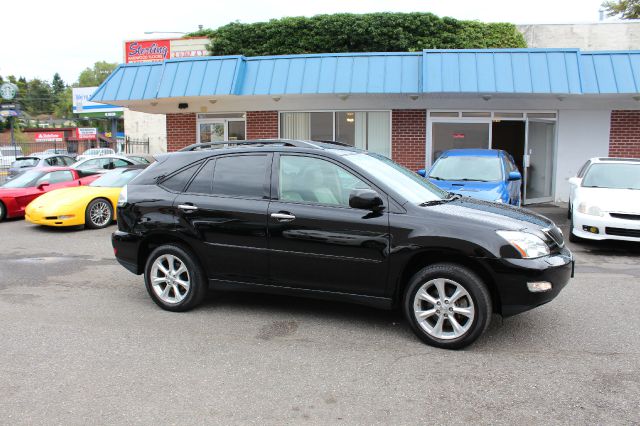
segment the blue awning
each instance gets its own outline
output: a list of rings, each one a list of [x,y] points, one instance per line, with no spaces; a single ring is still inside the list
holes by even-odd
[[[233,56],[172,59],[164,62],[120,65],[97,90],[90,100],[94,102],[109,103],[154,99],[216,96],[297,95],[330,94],[400,94],[413,93],[470,94],[474,93],[493,94],[617,94],[638,93],[640,86],[640,51],[606,52],[582,52],[577,49],[506,49],[480,50],[427,50],[420,52],[380,53],[316,54],[255,57]]]

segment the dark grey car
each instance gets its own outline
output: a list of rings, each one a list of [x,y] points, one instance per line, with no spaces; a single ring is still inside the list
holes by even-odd
[[[38,154],[36,155],[18,157],[10,166],[7,178],[12,179],[26,171],[37,168],[50,167],[68,167],[76,161],[71,157],[66,155],[48,154]]]

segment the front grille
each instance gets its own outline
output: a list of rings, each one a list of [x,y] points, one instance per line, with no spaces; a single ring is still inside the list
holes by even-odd
[[[553,227],[545,230],[544,231],[549,237],[558,247],[562,248],[564,245],[564,240],[563,235],[559,228],[556,226]]]
[[[616,218],[630,220],[640,220],[640,214],[634,214],[614,213],[609,213],[611,217]]]
[[[628,229],[622,228],[606,227],[605,229],[605,233],[609,235],[629,237],[633,237],[640,238],[640,230]]]

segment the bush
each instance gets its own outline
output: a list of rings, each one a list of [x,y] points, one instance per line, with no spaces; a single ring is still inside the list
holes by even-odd
[[[430,13],[372,13],[363,15],[347,14],[319,15],[311,17],[288,17],[280,19],[248,24],[236,22],[222,26],[215,30],[204,30],[189,35],[208,35],[211,40],[209,48],[211,55],[234,55],[241,54],[247,56],[316,53],[418,51],[425,49],[504,48],[527,47],[524,39],[513,24],[503,23],[484,23],[476,21],[462,21],[447,17],[441,18]]]

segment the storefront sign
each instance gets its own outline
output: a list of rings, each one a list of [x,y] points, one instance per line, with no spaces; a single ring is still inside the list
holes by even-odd
[[[463,139],[465,138],[465,134],[463,133],[453,133],[453,139]]]
[[[58,131],[54,131],[56,132],[39,132],[35,134],[35,141],[38,142],[62,142],[64,139],[64,132]]]
[[[146,40],[144,41],[131,41],[125,43],[125,62],[130,63],[151,62],[162,61],[170,58],[171,47],[170,46],[171,40]]]
[[[97,128],[77,128],[77,138],[81,140],[92,139],[96,139],[97,132]]]

